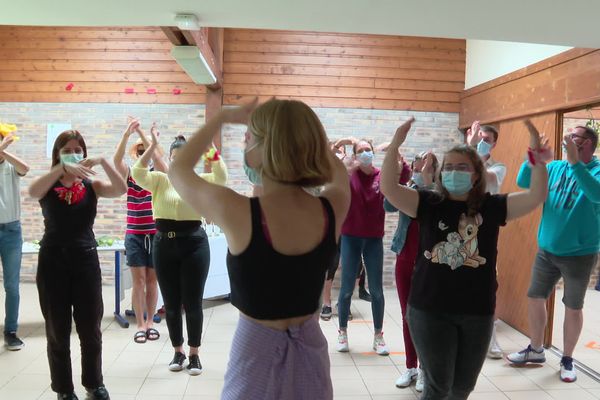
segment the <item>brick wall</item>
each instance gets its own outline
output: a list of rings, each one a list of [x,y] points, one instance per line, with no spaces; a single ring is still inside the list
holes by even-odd
[[[111,159],[115,148],[126,125],[127,115],[133,115],[141,118],[143,127],[148,127],[152,121],[157,121],[161,131],[161,142],[166,148],[177,134],[188,136],[204,121],[204,105],[88,104],[28,103],[0,103],[0,118],[4,121],[18,124],[21,140],[9,149],[30,164],[31,172],[21,182],[23,208],[22,219],[25,240],[40,239],[43,231],[43,224],[39,204],[27,196],[26,189],[31,180],[48,170],[51,161],[46,158],[46,127],[48,123],[70,122],[74,129],[80,130],[85,137],[90,155],[103,155]],[[377,144],[389,141],[399,123],[411,115],[416,116],[413,132],[402,150],[410,158],[420,151],[431,149],[440,156],[445,149],[462,142],[462,135],[457,131],[458,114],[452,113],[326,108],[315,108],[330,137],[334,140],[348,135],[370,138]],[[226,126],[222,132],[223,154],[229,169],[229,187],[249,195],[251,188],[241,168],[243,157],[243,133],[245,128],[238,126]],[[96,235],[122,238],[125,224],[125,197],[117,199],[100,199],[95,228]],[[384,283],[386,287],[394,287],[393,269],[396,256],[389,250],[391,238],[397,223],[397,215],[388,214],[386,221]],[[25,256],[22,271],[23,280],[32,280],[35,274],[36,256]],[[110,254],[102,254],[103,276],[111,280],[112,258]],[[375,165],[380,166],[383,160],[383,154],[375,154]]]

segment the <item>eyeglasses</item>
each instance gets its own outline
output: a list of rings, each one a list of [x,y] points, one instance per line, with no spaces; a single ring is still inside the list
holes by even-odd
[[[573,133],[569,134],[569,136],[571,139],[577,138],[580,138],[584,140],[589,139],[585,136],[577,135],[576,133]]]

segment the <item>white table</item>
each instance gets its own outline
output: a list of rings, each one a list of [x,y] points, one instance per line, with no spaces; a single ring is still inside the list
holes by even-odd
[[[204,299],[227,296],[230,292],[230,287],[226,264],[227,244],[224,234],[216,232],[207,227],[207,233],[209,236],[210,257],[211,261],[203,298]],[[115,306],[114,315],[119,325],[125,328],[129,327],[129,322],[121,314],[120,306],[122,277],[121,266],[122,257],[125,253],[124,243],[121,239],[114,242],[112,246],[107,246],[97,247],[97,252],[109,251],[114,253]],[[29,242],[24,242],[22,248],[23,254],[37,254],[39,251],[39,246]]]

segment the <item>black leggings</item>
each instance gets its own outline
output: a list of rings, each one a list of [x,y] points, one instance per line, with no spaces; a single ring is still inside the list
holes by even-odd
[[[188,338],[188,346],[193,347],[199,347],[201,343],[203,316],[202,303],[204,288],[210,266],[210,252],[208,239],[204,229],[200,227],[197,231],[187,236],[183,236],[171,238],[166,234],[159,232],[155,235],[153,242],[153,262],[164,303],[166,314],[166,320],[172,346],[177,347],[183,345],[184,341],[183,335],[182,304],[185,310]]]

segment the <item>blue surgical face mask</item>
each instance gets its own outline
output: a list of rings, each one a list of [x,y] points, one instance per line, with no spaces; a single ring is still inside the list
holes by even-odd
[[[70,153],[68,154],[60,154],[60,159],[61,163],[65,164],[66,163],[73,163],[75,164],[81,162],[84,158],[82,153]]]
[[[259,144],[256,144],[244,150],[243,159],[243,167],[244,171],[250,182],[254,185],[261,186],[262,184],[262,180],[261,173],[255,169],[249,166],[247,162],[247,154],[255,148]]]
[[[412,180],[417,187],[423,187],[425,186],[423,177],[421,172],[414,172],[412,178]]]
[[[477,151],[479,155],[483,157],[489,155],[492,147],[492,145],[486,142],[482,139],[477,145]]]
[[[471,178],[472,174],[471,172],[461,171],[442,171],[442,184],[450,194],[457,196],[461,196],[467,193],[471,190],[472,186]]]
[[[357,158],[362,165],[365,166],[369,166],[371,165],[373,161],[374,155],[372,151],[368,150],[358,154]]]

